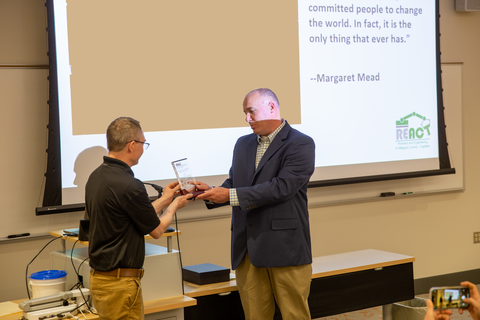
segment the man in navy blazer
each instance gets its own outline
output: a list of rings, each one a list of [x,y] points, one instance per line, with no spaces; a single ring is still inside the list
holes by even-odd
[[[220,187],[212,188],[202,183],[198,183],[198,188],[207,191],[196,198],[210,201],[210,208],[230,204],[232,208],[232,225],[231,252],[232,268],[236,270],[236,279],[246,319],[272,319],[275,311],[274,300],[276,300],[284,319],[311,319],[307,299],[310,291],[312,258],[307,195],[307,188],[310,177],[314,172],[315,148],[313,140],[308,136],[294,129],[280,117],[279,103],[275,94],[270,89],[256,89],[246,95],[243,105],[246,118],[254,133],[239,138],[235,146],[229,177]]]

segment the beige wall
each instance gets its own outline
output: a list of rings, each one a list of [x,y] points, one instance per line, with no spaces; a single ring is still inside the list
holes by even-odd
[[[480,216],[478,207],[480,190],[480,170],[476,169],[479,153],[477,138],[480,134],[479,118],[480,84],[480,12],[458,13],[454,12],[454,0],[440,0],[442,62],[463,62],[463,95],[465,166],[465,191],[413,197],[407,199],[347,204],[310,209],[313,253],[317,256],[370,248],[415,256],[415,279],[475,269],[480,268],[480,244],[473,245],[473,231],[480,231]],[[34,212],[34,208],[39,204],[45,163],[46,133],[46,101],[24,100],[33,95],[43,96],[46,89],[43,80],[39,76],[37,85],[27,92],[23,79],[31,79],[38,70],[15,69],[6,71],[0,67],[0,102],[2,117],[3,150],[1,160],[1,191],[2,215],[12,215],[21,210]],[[46,38],[43,0],[1,0],[0,5],[0,64],[46,64]],[[184,265],[208,262],[229,267],[230,218],[184,223],[178,227],[182,230],[181,247]],[[25,284],[25,267],[49,240],[41,239],[0,245],[0,301],[22,298],[26,297]],[[60,245],[54,241],[31,266],[29,272],[35,272],[49,267],[49,251],[60,250]],[[10,75],[16,82],[9,84]],[[163,244],[164,239],[154,243]],[[60,217],[51,217],[52,221]]]

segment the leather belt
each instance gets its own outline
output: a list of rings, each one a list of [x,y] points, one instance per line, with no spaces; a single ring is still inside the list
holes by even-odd
[[[109,271],[98,271],[93,269],[91,270],[92,274],[92,275],[99,274],[99,275],[112,276],[119,278],[120,277],[135,277],[142,278],[144,274],[144,269],[120,268]]]

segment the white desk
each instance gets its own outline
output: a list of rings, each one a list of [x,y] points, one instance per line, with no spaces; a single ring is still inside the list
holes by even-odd
[[[388,319],[390,315],[389,307],[391,303],[414,298],[413,275],[413,267],[414,257],[372,249],[368,249],[313,258],[312,271],[312,282],[309,302],[312,318],[318,318],[383,305],[384,309],[384,319]],[[184,284],[185,296],[197,298],[197,307],[185,309],[185,320],[201,320],[207,318],[211,320],[220,320],[225,319],[240,320],[244,318],[238,294],[235,279],[231,281],[200,286],[188,282]],[[277,311],[274,319],[281,319]],[[232,293],[227,295],[218,295],[230,292]]]

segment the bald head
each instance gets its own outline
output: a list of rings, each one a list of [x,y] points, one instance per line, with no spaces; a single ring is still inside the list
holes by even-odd
[[[267,88],[259,88],[254,90],[253,90],[248,93],[245,98],[251,94],[256,93],[268,100],[269,100],[275,103],[279,109],[279,102],[277,97],[275,93],[271,90]]]
[[[276,129],[281,123],[279,104],[277,97],[270,89],[264,88],[253,90],[246,95],[243,103],[243,107],[245,115],[245,119],[250,125],[255,134],[261,135],[263,136],[268,135]]]

